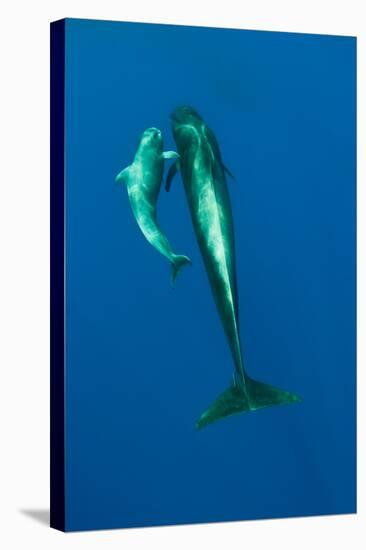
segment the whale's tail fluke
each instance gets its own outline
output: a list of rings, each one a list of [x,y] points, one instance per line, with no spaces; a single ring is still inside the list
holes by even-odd
[[[270,406],[293,403],[301,401],[298,396],[260,382],[255,381],[247,377],[246,380],[246,392],[237,385],[233,384],[219,396],[205,412],[200,417],[196,423],[196,428],[200,429],[220,419],[236,414],[253,411]]]
[[[173,287],[175,282],[175,281],[181,270],[183,268],[188,265],[191,265],[192,263],[189,257],[182,255],[173,255],[171,262],[171,280]]]

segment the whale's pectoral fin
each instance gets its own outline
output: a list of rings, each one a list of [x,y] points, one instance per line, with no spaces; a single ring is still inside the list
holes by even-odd
[[[166,159],[177,159],[179,158],[179,154],[177,152],[173,151],[166,151],[162,153],[163,158]]]
[[[225,173],[226,172],[232,179],[236,180],[235,176],[232,173],[227,167],[227,166],[222,163],[222,167]]]
[[[201,416],[195,425],[199,429],[220,419],[236,414],[253,411],[271,406],[285,404],[293,403],[301,401],[298,396],[269,385],[253,380],[247,377],[245,390],[234,383],[215,400],[212,404]]]
[[[180,168],[179,158],[176,159],[176,160],[171,166],[168,172],[166,180],[165,189],[168,193],[170,190],[171,184],[173,179],[177,173]]]
[[[116,183],[127,183],[130,177],[132,169],[131,166],[129,166],[124,169],[117,175],[115,179]]]

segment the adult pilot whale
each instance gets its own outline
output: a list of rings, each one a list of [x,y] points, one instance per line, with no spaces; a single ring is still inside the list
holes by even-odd
[[[163,152],[163,141],[161,131],[156,128],[148,128],[143,133],[136,151],[134,159],[131,165],[121,171],[116,178],[116,182],[125,182],[132,210],[137,223],[143,234],[149,243],[171,262],[171,277],[173,284],[180,270],[186,265],[190,265],[191,261],[187,256],[175,254],[166,236],[162,231],[157,220],[157,202],[162,182],[164,165],[164,159],[177,158],[178,154],[172,151]]]
[[[213,133],[198,113],[188,105],[176,108],[171,116],[172,127],[179,157],[168,173],[166,189],[169,190],[173,176],[180,168],[194,229],[206,270],[214,299],[230,348],[234,365],[233,382],[198,419],[196,426],[201,428],[219,419],[238,413],[252,411],[269,406],[299,401],[299,397],[269,385],[251,379],[244,368],[239,331],[239,316],[233,222],[232,210],[225,175],[228,170],[223,163],[218,143]]]

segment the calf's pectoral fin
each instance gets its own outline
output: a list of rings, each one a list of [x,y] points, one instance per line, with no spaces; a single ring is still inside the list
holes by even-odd
[[[293,403],[301,401],[298,396],[264,383],[258,382],[246,377],[246,392],[239,385],[233,384],[218,397],[211,405],[200,417],[196,423],[196,428],[200,429],[220,419],[236,414],[253,411],[271,406]]]
[[[179,158],[176,159],[176,160],[171,166],[168,172],[166,180],[165,189],[168,193],[170,190],[171,184],[173,179],[177,173],[180,168]]]
[[[179,158],[179,154],[177,152],[173,151],[166,151],[162,153],[163,158],[166,159],[177,159]]]

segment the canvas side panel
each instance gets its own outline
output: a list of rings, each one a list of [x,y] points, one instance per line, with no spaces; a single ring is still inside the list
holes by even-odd
[[[65,531],[65,467],[64,424],[64,134],[65,60],[65,20],[51,23],[51,47],[50,88],[51,94],[50,103],[51,107],[50,156],[51,163],[50,186],[50,242],[51,276],[50,287],[51,291],[50,302],[51,306],[50,317],[50,347],[51,353],[50,362],[51,366],[50,379],[50,430],[50,527]]]

